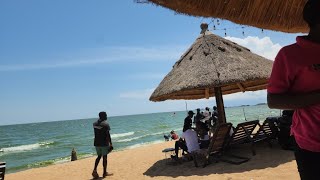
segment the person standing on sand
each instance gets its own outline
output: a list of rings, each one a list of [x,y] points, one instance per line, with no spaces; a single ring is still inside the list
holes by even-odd
[[[204,118],[205,117],[201,114],[200,109],[201,108],[197,108],[196,112],[197,110],[197,112],[195,116],[194,115],[194,119],[193,123],[196,125],[200,120]]]
[[[299,173],[302,180],[314,180],[319,179],[320,171],[320,98],[320,23],[320,0],[309,0],[306,4],[303,11],[303,18],[308,23],[310,30],[308,36],[298,36],[296,43],[285,47],[280,50],[274,62],[272,71],[267,90],[268,93],[267,98],[269,107],[279,109],[294,110],[293,120],[291,128],[291,133],[295,138],[298,146],[295,152],[295,156]]]
[[[97,172],[97,167],[100,161],[101,157],[103,157],[103,177],[104,177],[108,176],[113,174],[112,173],[108,173],[107,170],[107,154],[113,150],[113,148],[110,133],[109,134],[110,128],[109,124],[107,121],[107,116],[106,112],[100,112],[99,115],[99,119],[95,122],[93,124],[95,138],[94,139],[94,144],[98,156],[95,161],[94,169],[91,175],[95,178],[99,178],[99,176]]]
[[[191,128],[192,124],[192,119],[194,115],[194,112],[190,110],[189,112],[188,110],[188,115],[184,120],[184,125],[189,125]]]

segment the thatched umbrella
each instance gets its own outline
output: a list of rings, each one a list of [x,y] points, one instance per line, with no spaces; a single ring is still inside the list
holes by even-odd
[[[303,21],[302,14],[303,8],[307,0],[141,0],[138,2],[150,2],[168,8],[177,12],[189,15],[196,16],[219,18],[229,20],[235,23],[253,26],[260,28],[292,33],[303,32],[308,32],[308,25]]]
[[[230,41],[213,34],[207,30],[208,26],[207,24],[201,24],[202,29],[201,34],[192,45],[181,57],[175,64],[170,72],[165,77],[153,93],[150,98],[151,101],[162,101],[172,99],[196,99],[207,98],[215,96],[219,115],[219,122],[226,122],[222,95],[240,92],[261,90],[266,88],[268,79],[271,73],[272,65],[273,62],[253,53],[248,49]]]

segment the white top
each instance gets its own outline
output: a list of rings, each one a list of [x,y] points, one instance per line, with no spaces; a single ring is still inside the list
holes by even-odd
[[[185,139],[188,150],[189,153],[190,151],[190,153],[196,150],[200,149],[198,142],[198,139],[197,134],[194,130],[188,129],[188,130],[182,133],[182,138],[184,138]]]
[[[207,122],[210,118],[210,112],[206,110],[206,111],[203,112],[204,118],[200,120],[201,122],[205,123],[206,120]]]

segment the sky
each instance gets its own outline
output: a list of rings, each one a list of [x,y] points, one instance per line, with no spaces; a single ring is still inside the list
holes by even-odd
[[[63,120],[91,118],[97,117],[98,111],[106,111],[111,116],[174,111],[185,110],[186,101],[189,109],[212,107],[215,103],[214,97],[208,100],[151,102],[148,99],[152,92],[171,69],[173,65],[195,40],[199,35],[201,22],[209,23],[209,28],[214,33],[233,41],[248,48],[253,52],[272,60],[281,47],[294,43],[297,35],[258,29],[253,27],[243,26],[224,20],[220,20],[219,24],[214,20],[206,18],[186,16],[177,14],[170,10],[150,4],[139,4],[131,0],[112,1],[100,0],[89,1],[81,0],[27,0],[0,0],[0,125]],[[244,104],[266,103],[266,90],[254,92],[240,93],[224,96],[225,106],[236,106]],[[213,31],[213,24],[217,30]]]

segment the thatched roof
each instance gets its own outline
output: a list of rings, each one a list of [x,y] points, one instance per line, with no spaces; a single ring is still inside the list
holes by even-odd
[[[292,33],[307,32],[308,28],[302,17],[303,8],[307,0],[144,0],[170,9],[176,11],[176,12],[194,16],[211,17],[225,19],[229,20],[235,23],[253,26],[260,28]]]
[[[223,94],[229,94],[239,92],[261,90],[266,88],[268,78],[270,77],[273,62],[253,53],[248,49],[230,41],[213,34],[206,30],[205,33],[200,35],[192,45],[181,57],[175,64],[170,72],[165,77],[153,93],[150,98],[151,101],[162,101],[170,99],[195,99],[208,98],[214,95],[214,87],[221,87]]]

